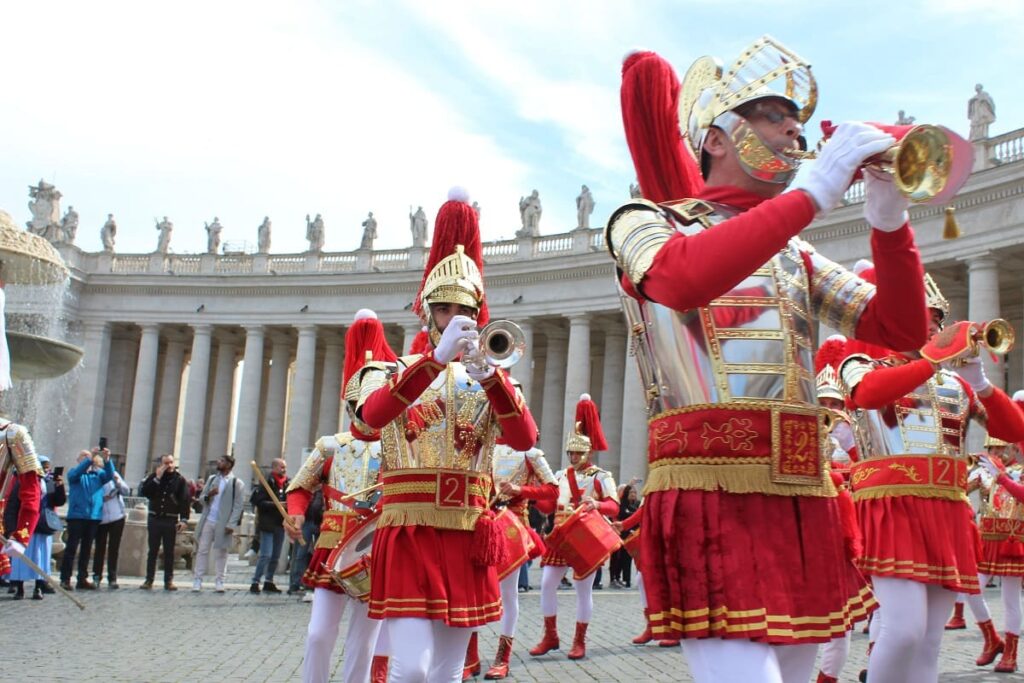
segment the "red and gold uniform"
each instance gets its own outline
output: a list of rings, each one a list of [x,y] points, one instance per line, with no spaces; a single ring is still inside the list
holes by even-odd
[[[41,495],[40,480],[44,473],[35,452],[32,439],[26,427],[12,422],[5,421],[0,423],[3,439],[0,443],[0,533],[24,548],[29,542],[39,517]],[[12,529],[3,529],[3,513],[9,503],[7,497],[14,486],[16,480],[19,485],[18,499],[19,505],[16,527]],[[10,573],[10,562],[7,555],[0,553],[0,576]]]
[[[382,510],[373,544],[370,617],[385,620],[391,646],[391,680],[445,680],[460,677],[472,628],[498,619],[502,612],[496,568],[504,547],[496,535],[489,503],[493,491],[492,472],[495,443],[500,434],[514,450],[527,451],[535,444],[537,430],[526,404],[504,370],[480,361],[474,327],[488,322],[483,290],[481,246],[475,211],[459,196],[442,205],[435,223],[435,237],[418,301],[425,322],[431,325],[432,348],[421,354],[398,358],[395,371],[369,370],[362,375],[358,415],[363,422],[382,433]],[[450,310],[469,310],[474,317],[455,315],[442,326],[434,318]]]

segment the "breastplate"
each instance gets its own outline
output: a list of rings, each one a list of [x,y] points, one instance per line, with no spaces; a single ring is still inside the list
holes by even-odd
[[[942,369],[937,375],[892,405],[876,410],[858,410],[854,412],[861,455],[867,458],[907,455],[933,454],[961,458],[965,453],[964,443],[970,408],[968,396],[954,374]],[[941,384],[934,378],[942,376]]]
[[[810,310],[808,274],[798,243],[793,239],[781,251],[726,294],[711,301],[709,305],[679,312],[660,304],[621,296],[645,390],[649,415],[697,404],[759,402],[816,403],[813,368],[815,326]],[[677,227],[683,234],[692,234],[704,229],[699,223]],[[723,211],[710,216],[712,224],[728,217]]]
[[[381,446],[379,441],[368,442],[354,439],[347,445],[340,445],[334,436],[323,438],[323,448],[334,450],[334,456],[328,474],[327,484],[342,493],[360,491],[377,483],[381,460],[380,459]],[[324,499],[329,510],[350,510],[350,507],[334,500]],[[364,500],[371,492],[358,497]]]
[[[581,497],[589,496],[595,499],[599,499],[595,484],[602,470],[593,466],[584,473],[576,470],[576,479]],[[559,511],[571,511],[573,507],[571,490],[567,474],[568,470],[564,469],[559,471],[556,475],[556,480],[559,489],[558,506]],[[607,496],[608,492],[602,491],[602,496]]]
[[[446,469],[491,474],[496,425],[486,394],[480,384],[470,379],[461,363],[450,363],[412,405],[397,419],[388,424],[382,431],[383,468],[387,471],[402,469]]]
[[[1003,519],[1024,520],[1024,505],[1019,502],[1012,496],[1002,486],[994,485],[990,494],[985,515]],[[1013,467],[1008,472],[1013,471]],[[1020,472],[1019,467],[1016,472]]]

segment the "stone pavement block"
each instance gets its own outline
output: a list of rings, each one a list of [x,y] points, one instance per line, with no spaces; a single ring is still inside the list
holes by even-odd
[[[138,591],[139,579],[121,578],[119,591],[76,592],[88,607],[83,613],[59,596],[47,596],[43,602],[14,602],[0,593],[0,639],[6,652],[17,652],[22,668],[16,671],[0,666],[0,681],[135,681],[176,683],[204,680],[229,681],[292,681],[299,680],[310,605],[293,596],[248,594],[248,566],[243,562],[229,562],[228,592],[216,594],[209,580],[200,594],[190,593],[191,577],[178,571],[179,592]],[[637,647],[628,642],[644,628],[637,590],[605,590],[595,592],[594,619],[588,634],[588,657],[579,663],[567,660],[575,625],[573,590],[558,592],[561,650],[534,659],[526,651],[540,639],[542,622],[538,589],[523,594],[513,655],[511,683],[534,681],[565,683],[572,681],[692,681],[679,648]],[[940,661],[940,682],[953,683],[1018,680],[973,665],[983,640],[973,623],[968,630],[945,633]],[[841,680],[853,682],[864,665],[867,636],[855,631],[849,659]],[[497,623],[481,629],[480,652],[485,669],[493,659],[498,639]],[[1003,611],[997,588],[985,592],[997,625],[1002,625]],[[340,680],[345,619],[336,649],[332,680]],[[539,571],[531,570],[532,585],[539,586]]]

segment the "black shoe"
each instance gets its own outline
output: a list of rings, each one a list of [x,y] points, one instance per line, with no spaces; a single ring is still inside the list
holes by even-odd
[[[306,591],[301,587],[289,587],[287,591],[287,595],[291,596],[292,595],[300,595]]]
[[[260,592],[260,588],[258,583],[254,582],[250,586],[249,592],[253,594],[259,594]]]
[[[151,580],[146,580],[145,582],[141,584],[139,588],[143,590],[152,590],[153,588],[153,581]]]
[[[112,580],[108,580],[108,590],[118,590],[119,586],[116,580],[116,579]]]
[[[264,593],[279,593],[283,592],[271,581],[266,581],[263,585],[263,589],[262,589]]]
[[[55,594],[56,592],[54,588],[45,582],[41,582],[40,589],[44,595],[49,594]]]
[[[73,586],[71,585],[69,581],[61,581],[60,583],[60,587],[64,589],[66,591],[71,592],[75,590]]]
[[[76,584],[76,588],[79,590],[96,590],[97,588],[96,584],[95,584],[88,579],[79,579]]]
[[[15,590],[13,600],[24,600],[24,587],[22,581],[16,581],[12,582]]]
[[[37,586],[34,588],[31,600],[43,600],[43,593],[41,588]]]
[[[603,590],[603,585],[599,584],[597,584],[593,586],[594,591],[595,590]]]
[[[164,588],[165,591],[177,591],[178,589],[176,585],[172,582],[167,582],[169,583],[165,583]]]

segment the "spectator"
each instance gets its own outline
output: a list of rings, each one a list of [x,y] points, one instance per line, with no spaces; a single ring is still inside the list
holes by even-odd
[[[279,559],[284,537],[283,518],[274,501],[262,485],[254,487],[251,498],[251,503],[256,511],[257,527],[259,539],[259,553],[250,589],[251,593],[258,594],[260,577],[264,577],[263,591],[270,593],[281,593],[272,580]],[[282,459],[275,459],[271,466],[271,475],[268,481],[279,502],[283,504],[286,500],[286,493],[289,482],[286,473],[286,462]]]
[[[234,531],[240,527],[245,495],[245,484],[233,474],[234,458],[225,454],[216,462],[217,473],[208,478],[200,495],[203,511],[196,529],[197,551],[194,568],[193,592],[201,591],[203,578],[206,572],[211,547],[215,552],[215,591],[223,594],[228,552]]]
[[[304,590],[301,584],[301,579],[308,566],[323,517],[323,496],[322,489],[318,489],[313,495],[307,508],[302,528],[302,535],[307,545],[303,546],[296,542],[291,543],[291,556],[288,595],[299,593]]]
[[[114,471],[109,449],[80,450],[77,465],[67,473],[68,484],[67,537],[60,573],[61,586],[66,590],[73,590],[70,582],[77,554],[78,558],[76,588],[95,591],[96,585],[90,581],[88,569],[90,553],[101,517],[102,505],[102,488],[107,482],[112,480]]]
[[[173,572],[174,552],[176,533],[185,529],[190,514],[187,481],[177,470],[174,455],[165,453],[156,469],[144,481],[141,487],[141,494],[149,500],[147,575],[140,589],[152,590],[155,577],[157,557],[161,544],[163,547],[164,588],[168,591],[178,590],[173,582]]]
[[[112,480],[104,485],[101,493],[103,502],[100,523],[97,531],[93,567],[93,581],[98,587],[101,583],[105,559],[106,561],[108,589],[116,591],[119,587],[117,581],[117,572],[120,543],[126,520],[126,512],[123,497],[130,493],[130,489],[115,468]]]
[[[625,548],[620,548],[611,555],[610,566],[611,588],[631,588],[632,559],[628,552]],[[631,516],[639,506],[638,490],[633,484],[622,487],[620,511],[617,518],[620,522]],[[620,532],[623,539],[628,537],[634,530]]]
[[[56,530],[48,527],[45,521],[47,515],[46,510],[52,511],[66,502],[66,494],[62,476],[52,474],[50,459],[44,455],[37,455],[45,474],[40,508],[41,512],[38,522],[25,551],[26,557],[46,571],[50,569],[52,549],[52,535]],[[32,600],[43,600],[43,594],[55,592],[38,575],[16,556],[11,558],[12,563],[10,579],[15,591],[14,600],[24,599],[24,581],[35,581],[35,586],[32,596]],[[15,528],[20,505],[18,490],[21,483],[17,479],[9,496],[8,506],[4,513],[5,517],[13,513],[13,522],[9,522],[5,519],[5,528]]]

